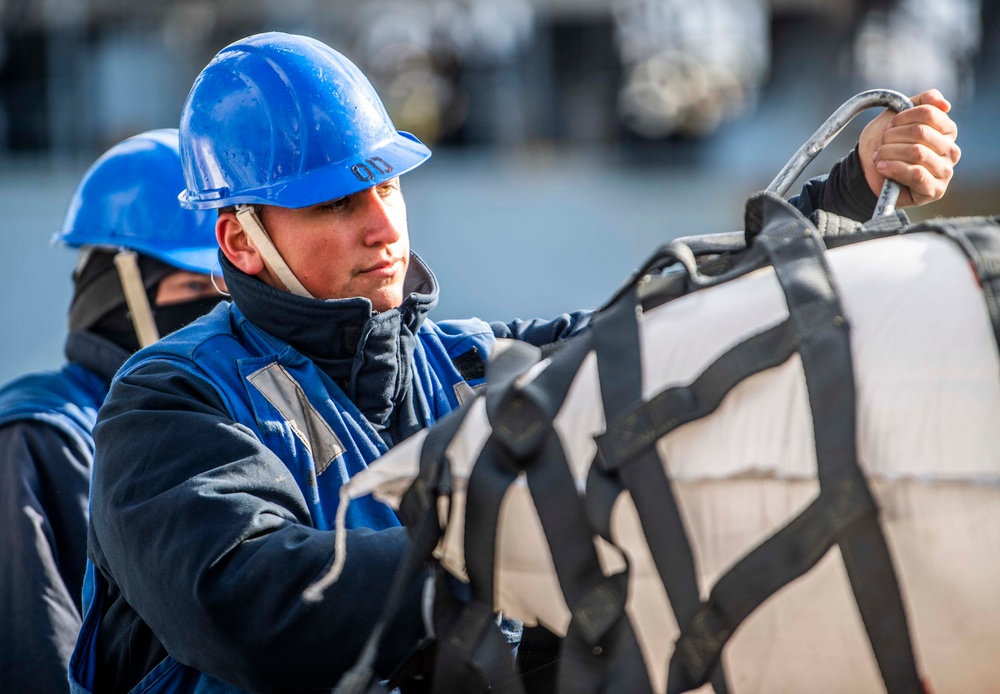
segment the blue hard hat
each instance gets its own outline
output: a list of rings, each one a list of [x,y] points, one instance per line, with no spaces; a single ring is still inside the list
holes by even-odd
[[[180,128],[180,149],[187,189],[179,195],[182,206],[198,209],[223,207],[238,204],[263,204],[297,209],[356,193],[414,169],[430,156],[430,150],[409,133],[397,131],[370,81],[351,61],[325,44],[309,37],[272,32],[243,38],[220,51],[198,76],[183,107]]]
[[[158,129],[133,136],[112,147],[89,168],[76,188],[66,213],[61,231],[51,241],[72,247],[99,246],[125,248],[153,257],[179,269],[208,274],[217,266],[218,247],[215,232],[216,216],[207,211],[182,209],[176,197],[184,186],[178,147],[178,131],[174,129]]]

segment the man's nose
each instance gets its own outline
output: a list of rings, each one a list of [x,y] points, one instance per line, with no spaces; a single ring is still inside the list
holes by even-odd
[[[395,212],[393,203],[379,195],[376,188],[371,188],[360,193],[363,213],[364,235],[364,241],[367,246],[395,243],[401,237],[398,216]]]

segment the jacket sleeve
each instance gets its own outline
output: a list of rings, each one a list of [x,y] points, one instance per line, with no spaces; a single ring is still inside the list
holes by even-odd
[[[565,313],[551,320],[543,320],[539,319],[525,320],[517,319],[509,323],[495,322],[489,323],[496,337],[520,340],[538,346],[544,346],[574,336],[589,327],[594,311],[590,310],[583,310],[570,313]]]
[[[167,651],[179,661],[242,688],[260,692],[315,687],[331,688],[355,661],[370,630],[376,622],[396,568],[409,544],[404,529],[347,531],[346,565],[340,578],[317,604],[304,603],[301,592],[324,573],[334,558],[335,532],[314,529],[300,492],[284,464],[245,427],[231,420],[210,383],[167,362],[146,363],[114,383],[94,431],[97,450],[92,492],[92,558]],[[415,581],[378,664],[385,672],[407,655],[424,636],[419,607],[420,583]]]
[[[91,452],[72,437],[63,435],[57,428],[37,421],[18,421],[0,427],[0,597],[0,691],[56,691],[66,688],[67,664],[80,627],[80,599],[86,558],[87,506]]]
[[[841,216],[864,222],[872,217],[878,198],[868,186],[856,147],[849,154],[834,165],[829,174],[811,179],[804,185],[800,194],[790,199],[791,203],[807,216],[819,209]]]

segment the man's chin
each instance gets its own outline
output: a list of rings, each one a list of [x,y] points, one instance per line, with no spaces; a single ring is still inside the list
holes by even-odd
[[[368,297],[372,304],[372,309],[380,313],[388,311],[399,307],[402,302],[402,293],[399,291],[389,291],[385,292],[379,292],[372,294]]]

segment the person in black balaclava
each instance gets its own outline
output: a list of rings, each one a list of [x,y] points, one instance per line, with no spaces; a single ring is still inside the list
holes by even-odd
[[[180,209],[176,196],[183,186],[176,130],[157,130],[138,135],[115,146],[90,167],[75,191],[57,242],[80,249],[69,316],[69,331],[64,350],[68,363],[59,370],[24,375],[0,389],[0,641],[0,691],[68,692],[67,665],[81,625],[81,603],[86,562],[89,481],[94,449],[92,428],[115,373],[133,352],[210,311],[221,299],[222,279],[211,276],[218,260],[213,214]]]

